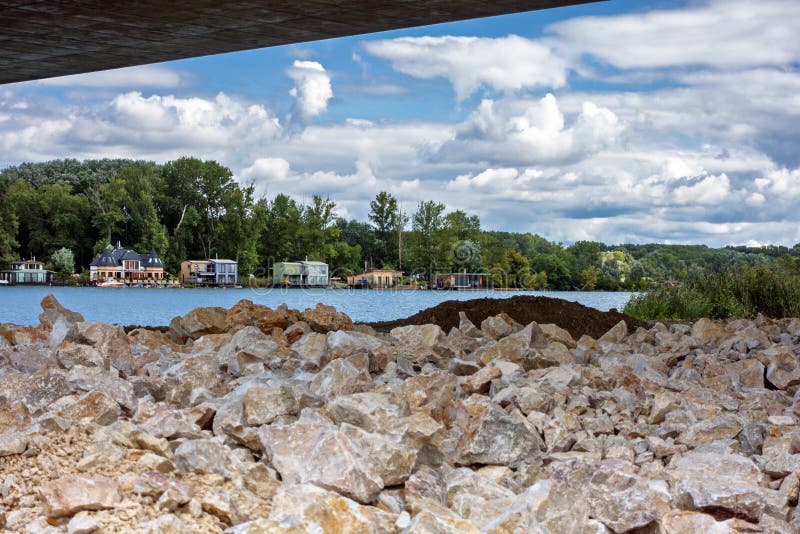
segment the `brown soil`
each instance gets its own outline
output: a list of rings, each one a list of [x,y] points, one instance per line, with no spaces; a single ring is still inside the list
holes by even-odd
[[[423,310],[407,318],[392,321],[368,323],[377,330],[385,333],[398,326],[419,325],[432,323],[437,324],[446,332],[459,325],[459,312],[463,311],[477,327],[485,318],[504,312],[521,324],[526,325],[534,321],[541,324],[553,323],[567,330],[576,339],[585,334],[597,339],[622,319],[626,322],[630,332],[641,326],[647,329],[648,323],[620,313],[614,309],[604,312],[572,302],[553,298],[537,296],[516,296],[509,298],[495,299],[485,298],[462,301],[446,301],[434,307]]]

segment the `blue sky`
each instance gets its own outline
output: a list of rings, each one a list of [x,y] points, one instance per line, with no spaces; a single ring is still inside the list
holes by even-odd
[[[800,129],[800,3],[790,0],[614,1],[242,52],[55,79],[0,86],[0,166],[59,158],[131,157],[165,161],[184,155],[213,158],[230,167],[240,182],[254,184],[259,195],[291,194],[303,201],[314,194],[328,195],[338,203],[340,215],[364,219],[370,198],[379,190],[391,191],[410,212],[420,200],[434,199],[481,216],[484,228],[535,232],[558,241],[705,243],[711,245],[800,242]]]

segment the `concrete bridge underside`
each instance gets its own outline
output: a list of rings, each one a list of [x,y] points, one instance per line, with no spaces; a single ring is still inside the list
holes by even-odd
[[[598,0],[266,0],[177,0],[173,1],[69,0],[0,0],[0,84],[59,76],[222,53],[491,16],[593,2]]]

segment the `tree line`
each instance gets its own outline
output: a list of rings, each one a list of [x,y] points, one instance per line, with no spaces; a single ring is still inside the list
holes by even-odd
[[[639,289],[663,279],[682,281],[724,268],[765,264],[777,259],[796,262],[800,247],[715,248],[693,245],[608,245],[588,240],[568,245],[552,242],[536,234],[483,230],[479,217],[432,200],[419,202],[414,213],[406,213],[393,195],[381,191],[371,202],[367,221],[339,218],[334,200],[316,195],[304,204],[285,194],[258,198],[252,185],[238,183],[230,170],[217,162],[185,157],[163,164],[122,159],[78,161],[72,159],[16,165],[0,172],[0,269],[16,259],[38,257],[59,271],[70,271],[70,259],[79,273],[106,247],[118,242],[143,253],[155,248],[170,273],[178,273],[181,260],[217,257],[238,260],[240,273],[268,278],[272,262],[307,258],[327,262],[334,274],[342,275],[370,268],[394,268],[422,281],[439,272],[489,272],[496,287],[568,290],[575,289]]]

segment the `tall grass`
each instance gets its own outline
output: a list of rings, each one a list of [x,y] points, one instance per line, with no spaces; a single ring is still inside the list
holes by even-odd
[[[744,317],[752,317],[760,313],[770,317],[800,317],[800,279],[794,269],[785,268],[777,264],[732,269],[717,273],[707,273],[679,287],[660,287],[632,297],[623,311],[629,315],[644,320]]]

